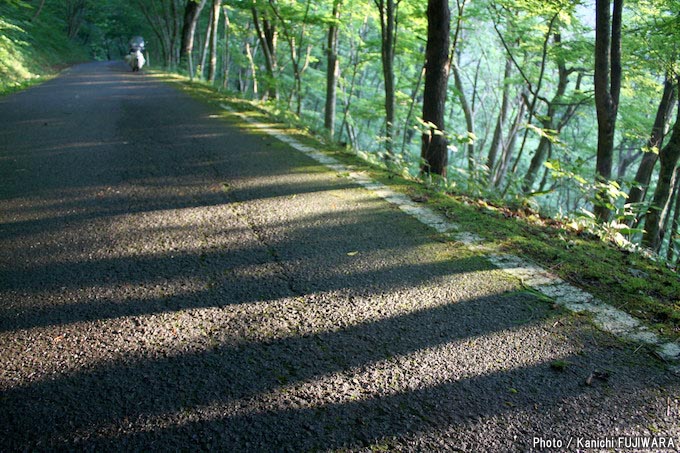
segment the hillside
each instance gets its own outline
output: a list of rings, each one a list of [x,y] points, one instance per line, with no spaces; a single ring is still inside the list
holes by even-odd
[[[67,37],[64,24],[55,11],[47,7],[43,8],[38,17],[33,20],[36,10],[21,4],[7,2],[0,4],[0,93],[6,93],[37,82],[56,73],[63,66],[73,62],[87,60],[88,56],[84,48]]]

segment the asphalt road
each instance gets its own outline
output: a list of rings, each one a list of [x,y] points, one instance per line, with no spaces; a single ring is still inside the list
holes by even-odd
[[[477,253],[441,240],[435,233],[370,192],[325,169],[295,150],[144,74],[130,73],[122,62],[78,65],[55,80],[0,100],[0,451],[50,450],[393,451],[487,451],[573,450],[619,436],[648,436],[680,446],[680,381],[656,360],[594,328],[586,318],[568,314],[535,297]]]

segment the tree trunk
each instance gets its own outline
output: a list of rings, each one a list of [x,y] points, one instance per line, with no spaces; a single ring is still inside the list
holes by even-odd
[[[420,93],[420,87],[426,70],[425,65],[423,65],[411,95],[409,109],[406,117],[404,121],[402,145],[400,153],[403,156],[408,142],[409,144],[415,135],[416,130],[411,123],[412,116],[414,107],[416,103],[421,104],[423,101],[423,97]]]
[[[277,68],[276,48],[277,42],[277,36],[276,28],[273,22],[266,17],[260,18],[260,13],[254,3],[251,9],[253,18],[253,22],[260,45],[263,51],[267,76],[267,96],[272,99],[278,99],[278,92],[275,80],[275,75]]]
[[[596,0],[596,32],[595,55],[595,73],[594,77],[595,97],[598,125],[598,134],[596,172],[596,182],[607,184],[611,178],[615,133],[622,73],[621,64],[621,27],[623,0],[613,0],[613,14],[610,0]],[[594,212],[598,220],[603,222],[608,221],[610,214],[609,201],[605,189],[596,195],[598,199],[594,207]]]
[[[180,49],[180,65],[183,66],[190,63],[191,54],[193,50],[194,44],[196,26],[202,10],[207,0],[189,0],[185,8]],[[191,67],[188,68],[191,72]]]
[[[397,31],[397,12],[399,1],[391,0],[373,0],[379,10],[381,31],[381,56],[384,82],[385,102],[385,142],[386,160],[392,160],[394,153],[394,130],[396,105],[395,86],[394,63],[394,51],[396,43]]]
[[[635,177],[635,183],[630,191],[627,202],[630,203],[638,203],[644,200],[658,157],[658,151],[662,144],[666,125],[668,118],[674,104],[675,94],[675,83],[667,76],[664,84],[664,88],[661,100],[658,107],[655,119],[650,136],[646,144],[647,149],[642,158]],[[657,152],[650,152],[655,148]]]
[[[527,106],[524,95],[520,95],[518,108],[510,131],[508,135],[507,141],[502,150],[502,154],[496,170],[493,174],[492,182],[495,187],[499,187],[505,178],[510,166],[510,162],[512,161],[514,150],[516,146],[519,130],[523,123],[527,108]]]
[[[566,123],[566,121],[560,121],[560,127],[557,122],[558,106],[564,103],[563,99],[569,82],[568,78],[569,72],[566,67],[564,60],[560,58],[557,63],[558,69],[558,82],[555,94],[549,102],[545,101],[547,104],[547,111],[542,122],[542,129],[548,133],[555,132],[556,135],[560,133],[562,128]],[[538,146],[531,161],[523,182],[522,189],[523,193],[527,193],[531,191],[533,187],[539,171],[542,168],[548,154],[551,144],[550,138],[544,135],[540,138]],[[557,32],[554,37],[554,42],[556,47],[561,46],[561,35]],[[569,112],[565,112],[565,116],[569,114]]]
[[[284,37],[288,43],[291,57],[291,64],[293,69],[294,83],[294,89],[291,91],[288,103],[290,105],[294,96],[296,99],[296,113],[298,117],[301,115],[302,95],[302,74],[308,66],[311,53],[311,45],[308,45],[304,64],[300,62],[309,11],[311,4],[311,0],[306,0],[306,4],[304,16],[301,21],[301,29],[297,39],[290,27],[290,21],[286,21],[279,11],[276,0],[269,0],[269,4],[273,12],[281,25],[281,27]]]
[[[510,88],[509,79],[512,73],[512,60],[507,58],[504,72],[503,85],[503,91],[501,104],[491,144],[489,150],[487,160],[487,168],[489,172],[489,181],[491,181],[491,175],[495,166],[499,151],[501,151],[503,144],[503,131],[506,122],[509,109]]]
[[[674,262],[676,255],[680,254],[680,243],[677,242],[680,240],[680,167],[677,167],[675,174],[675,185],[674,194],[675,204],[674,213],[672,218],[667,256],[669,262]]]
[[[327,43],[327,61],[326,84],[326,96],[324,118],[324,126],[327,131],[330,138],[333,139],[335,125],[337,94],[337,82],[339,74],[338,54],[337,54],[340,10],[342,0],[334,0],[332,13],[333,21],[329,27]]]
[[[86,0],[66,0],[66,14],[67,34],[68,38],[72,39],[76,37],[82,25],[86,8]]]
[[[179,13],[185,0],[173,0],[171,4],[172,34],[172,43],[173,67],[176,67],[179,62],[179,58],[181,46],[181,40],[182,22],[183,15]]]
[[[466,123],[467,132],[474,134],[474,122],[473,113],[464,91],[460,70],[454,58],[451,63],[452,70],[454,77],[454,81],[460,106],[463,111]],[[475,148],[474,141],[470,140],[466,145],[467,153],[468,170],[472,172],[475,166]]]
[[[425,79],[423,103],[423,121],[431,125],[428,132],[423,133],[422,138],[421,156],[423,160],[421,168],[421,174],[436,174],[445,177],[447,172],[448,158],[447,140],[444,131],[445,106],[449,68],[449,56],[450,12],[447,0],[428,0],[427,14],[428,24],[425,71]]]
[[[674,178],[676,174],[676,168],[680,155],[680,105],[679,105],[677,118],[669,141],[659,153],[660,166],[659,177],[652,202],[646,215],[645,228],[642,244],[657,252],[661,246],[665,232],[664,227],[670,214],[671,196],[671,191],[675,184]]]
[[[212,20],[210,38],[210,56],[208,76],[208,81],[210,84],[214,84],[217,71],[217,50],[219,26],[221,3],[222,5],[222,0],[213,0],[211,16]]]
[[[203,48],[201,56],[200,67],[200,73],[198,74],[200,79],[204,79],[205,70],[206,62],[208,57],[208,53],[210,48],[210,38],[212,35],[212,30],[214,19],[213,15],[214,11],[211,7],[209,20],[206,28],[205,39],[203,44]]]
[[[229,76],[231,60],[230,45],[230,34],[231,26],[227,8],[226,5],[223,11],[225,22],[225,40],[224,55],[223,68],[224,66],[223,75],[223,89],[227,89],[228,87]]]
[[[251,50],[250,43],[246,40],[245,47],[245,51],[247,59],[249,63],[253,81],[253,98],[258,98],[258,82],[257,77],[256,66],[254,62],[253,54]]]
[[[40,15],[45,3],[45,0],[41,0],[41,1],[34,15],[32,16],[31,21],[31,22],[36,20],[39,16]]]
[[[175,52],[175,34],[179,34],[178,28],[175,20],[169,12],[173,7],[169,8],[165,0],[156,1],[138,0],[137,4],[157,37],[161,45],[161,51],[166,67],[171,67],[175,61],[174,50]]]

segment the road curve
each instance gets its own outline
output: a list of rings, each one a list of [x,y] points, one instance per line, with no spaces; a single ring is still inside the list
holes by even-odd
[[[209,450],[238,451],[375,450],[500,452],[542,450],[559,445],[565,450],[617,436],[652,436],[680,447],[680,382],[654,360],[593,328],[589,322],[538,300],[475,252],[445,241],[374,194],[327,170],[303,154],[142,73],[131,73],[122,62],[82,64],[44,84],[0,100],[0,451],[49,450]]]

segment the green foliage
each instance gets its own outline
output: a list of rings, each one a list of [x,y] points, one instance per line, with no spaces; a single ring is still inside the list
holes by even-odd
[[[23,2],[2,2],[0,6],[0,94],[10,92],[40,81],[57,72],[64,63],[87,59],[85,50],[79,45],[68,40],[62,28],[63,23],[52,9],[46,8],[36,20],[31,20],[34,14],[34,9]]]
[[[679,73],[680,7],[679,0],[636,0],[626,3],[623,39],[623,80],[615,142],[619,153],[613,166],[632,161],[613,182],[596,182],[594,167],[598,131],[593,99],[594,7],[591,3],[566,0],[466,0],[452,3],[452,31],[457,38],[453,56],[461,79],[460,88],[450,82],[444,131],[450,144],[448,179],[432,183],[446,191],[469,195],[575,221],[580,229],[628,247],[639,240],[639,231],[621,227],[640,223],[646,205],[626,206],[625,196],[649,136],[665,76]],[[222,17],[218,37],[218,85],[249,100],[263,102],[285,122],[298,122],[322,137],[326,91],[328,29],[332,25],[339,26],[338,49],[339,71],[334,140],[351,146],[371,160],[380,160],[385,138],[384,87],[381,59],[381,32],[377,9],[371,0],[343,0],[338,18],[333,15],[333,2],[278,0],[225,0],[224,7],[231,20],[228,34]],[[0,5],[0,70],[2,89],[19,85],[46,72],[40,69],[68,59],[64,55],[79,47],[63,38],[66,27],[66,2],[48,2],[37,24],[29,21],[34,12],[27,2],[12,0]],[[420,170],[420,134],[430,126],[417,122],[422,110],[423,82],[421,76],[427,32],[426,2],[400,2],[395,56],[396,102],[394,141],[398,156],[389,163],[416,178]],[[120,58],[131,35],[144,35],[155,62],[160,61],[161,33],[154,33],[136,0],[87,1],[76,42],[87,49],[89,59]],[[271,76],[266,72],[263,50],[255,32],[251,7],[268,20],[276,36],[276,66]],[[210,7],[201,12],[195,36],[193,67],[201,63]],[[581,213],[591,211],[603,205],[615,212],[614,219],[601,225]],[[499,154],[491,163],[491,147],[504,101],[507,107],[501,128]],[[172,0],[156,0],[142,3],[164,21],[164,11],[171,11]],[[179,1],[175,19],[180,29],[183,12]],[[278,99],[267,99],[271,85],[277,89]],[[673,234],[667,234],[664,249],[668,247]],[[469,106],[466,113],[461,106],[463,98]],[[653,177],[649,193],[653,192],[655,181]],[[512,62],[506,74],[506,61]]]

